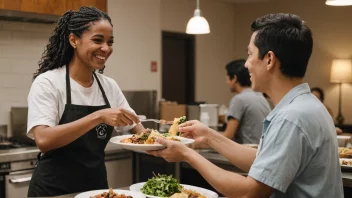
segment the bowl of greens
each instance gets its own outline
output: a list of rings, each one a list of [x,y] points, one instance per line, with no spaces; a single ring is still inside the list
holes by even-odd
[[[183,197],[187,197],[210,198],[218,198],[218,194],[212,191],[202,188],[190,185],[180,184],[177,179],[173,178],[172,175],[159,174],[157,175],[154,174],[154,177],[151,178],[146,182],[137,183],[130,186],[130,190],[136,192],[142,192],[146,196],[152,198],[157,198],[174,197],[173,195],[181,194],[186,195]]]

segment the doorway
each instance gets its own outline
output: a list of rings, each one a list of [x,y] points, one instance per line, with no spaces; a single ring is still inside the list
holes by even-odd
[[[195,36],[183,33],[168,32],[164,31],[162,33],[162,98],[163,98],[169,101],[175,101],[181,104],[190,104],[194,102],[195,92]]]

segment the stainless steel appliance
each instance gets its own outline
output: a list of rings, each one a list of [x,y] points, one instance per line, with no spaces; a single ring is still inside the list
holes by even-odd
[[[147,117],[148,118],[157,118],[159,117],[157,111],[157,92],[153,90],[149,91],[150,90],[146,90],[144,91],[122,91],[125,96],[126,99],[131,107],[136,113],[138,115],[143,115]],[[156,128],[157,126],[158,125],[152,122],[145,122],[147,123],[143,123],[144,127],[149,128]]]
[[[218,125],[218,104],[201,104],[199,105],[188,105],[187,108],[187,119],[192,120],[201,120],[201,115],[205,113],[209,116],[209,119],[207,124],[211,127],[217,127]]]
[[[132,152],[130,152],[126,151],[126,152],[110,154],[105,156],[105,167],[106,165],[108,183],[110,188],[119,188],[132,185],[133,183],[133,167]]]
[[[8,126],[8,135],[0,137],[0,198],[16,198],[27,197],[27,193],[30,179],[35,166],[36,160],[36,156],[39,151],[36,147],[35,141],[31,139],[26,136],[27,115],[28,107],[12,107],[10,114],[10,122]]]
[[[30,160],[11,162],[6,162],[0,163],[0,198],[18,198],[27,197],[28,187],[35,165],[36,161],[36,159],[28,159]]]

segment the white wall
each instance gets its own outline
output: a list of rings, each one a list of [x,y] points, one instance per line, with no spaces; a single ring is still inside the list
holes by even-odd
[[[200,3],[200,7],[202,14],[208,21],[211,29],[211,33],[206,35],[196,35],[196,48],[195,71],[196,79],[195,96],[197,101],[206,101],[210,103],[228,104],[232,95],[225,83],[225,65],[235,57],[234,53],[235,47],[235,19],[234,6],[235,5],[213,0],[202,0]],[[188,21],[193,15],[196,4],[196,0],[161,0],[161,27],[163,31],[185,32],[186,26]]]
[[[13,106],[27,106],[27,97],[31,84],[33,74],[38,67],[38,62],[51,33],[52,25],[16,22],[0,21],[0,125],[7,124],[8,122],[10,107]]]
[[[123,91],[124,90],[157,90],[158,94],[158,98],[160,98],[161,82],[161,45],[160,10],[160,0],[108,0],[108,13],[112,20],[114,28],[114,34],[115,40],[114,47],[114,51],[107,63],[105,74],[115,79]],[[157,61],[158,65],[158,72],[151,72],[150,67],[151,61]]]

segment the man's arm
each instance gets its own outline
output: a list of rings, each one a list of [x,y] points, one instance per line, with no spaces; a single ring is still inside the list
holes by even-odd
[[[248,147],[249,146],[244,146],[233,141],[213,130],[209,129],[210,130],[212,130],[209,134],[211,135],[208,138],[208,145],[214,149],[227,159],[233,164],[239,168],[247,172],[248,172],[256,157],[256,149]]]
[[[228,120],[226,128],[224,132],[222,133],[221,134],[230,139],[233,140],[239,127],[240,123],[238,120],[232,117]]]
[[[185,160],[188,163],[198,171],[207,181],[212,186],[218,191],[223,194],[227,197],[249,197],[247,198],[256,197],[254,198],[269,197],[274,191],[274,189],[250,177],[245,177],[235,173],[224,170],[218,167],[210,162],[195,151],[191,150],[186,153]],[[224,139],[228,140],[228,139],[219,135]],[[234,147],[232,151],[236,150]]]

